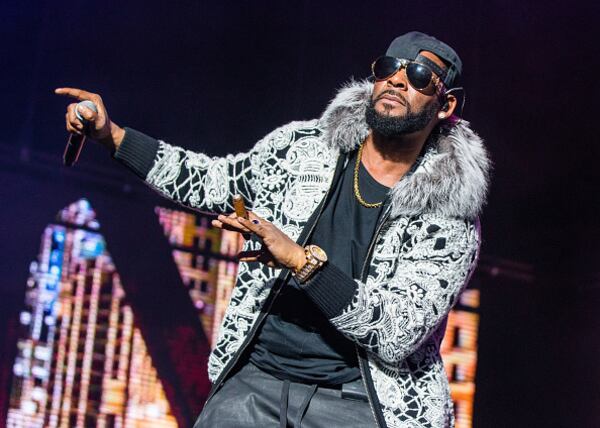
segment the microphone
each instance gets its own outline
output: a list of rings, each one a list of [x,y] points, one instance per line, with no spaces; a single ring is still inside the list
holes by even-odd
[[[78,111],[79,105],[90,109],[97,113],[98,111],[96,106],[92,101],[86,100],[78,103],[75,109],[76,117],[84,124],[83,135],[70,134],[63,156],[63,164],[66,166],[71,166],[76,163],[86,138],[85,134],[88,132],[89,123]]]

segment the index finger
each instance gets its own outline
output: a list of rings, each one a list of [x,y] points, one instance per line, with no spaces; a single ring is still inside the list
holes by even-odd
[[[59,95],[67,96],[78,99],[79,101],[90,100],[94,98],[95,94],[80,89],[74,88],[70,88],[59,88],[55,89],[55,93]]]
[[[267,231],[263,225],[270,223],[265,220],[249,211],[248,210],[249,218],[250,219],[246,219],[242,217],[237,217],[236,220],[242,225],[261,238],[264,238]]]

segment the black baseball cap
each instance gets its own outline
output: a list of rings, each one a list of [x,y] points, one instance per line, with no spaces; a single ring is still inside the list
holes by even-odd
[[[442,59],[446,64],[448,68],[440,77],[446,86],[450,88],[455,84],[462,71],[462,62],[459,56],[450,46],[439,40],[422,32],[412,31],[398,37],[394,39],[387,50],[386,55],[411,60],[415,60],[421,51],[430,51]],[[439,75],[438,71],[439,67],[433,67],[437,74]]]

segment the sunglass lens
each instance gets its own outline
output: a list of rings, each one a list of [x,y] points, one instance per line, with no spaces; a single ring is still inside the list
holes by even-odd
[[[385,79],[391,76],[399,70],[400,64],[397,58],[386,56],[382,56],[377,59],[373,65],[373,74],[376,79]]]
[[[424,89],[428,86],[431,81],[432,77],[432,72],[426,67],[417,63],[412,62],[408,65],[406,70],[407,76],[412,86],[416,89],[420,90]]]

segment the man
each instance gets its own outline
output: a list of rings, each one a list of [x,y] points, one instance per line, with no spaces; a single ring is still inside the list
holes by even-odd
[[[476,265],[480,238],[477,217],[485,198],[490,163],[480,138],[454,114],[458,101],[451,91],[463,67],[458,55],[447,45],[424,33],[412,32],[394,39],[387,52],[373,63],[373,81],[351,82],[341,90],[318,120],[291,123],[273,131],[246,153],[216,159],[156,140],[130,128],[121,128],[110,120],[99,96],[75,89],[63,88],[56,92],[96,103],[98,114],[82,107],[80,113],[94,124],[89,134],[115,151],[113,155],[163,195],[195,209],[231,213],[233,194],[242,194],[251,210],[248,219],[222,214],[212,223],[217,227],[252,234],[240,256],[238,279],[208,367],[213,388],[195,427],[303,426],[308,427],[447,427],[454,423],[448,383],[439,352],[447,315]],[[83,129],[75,114],[76,104],[68,106],[67,129],[78,134]]]

